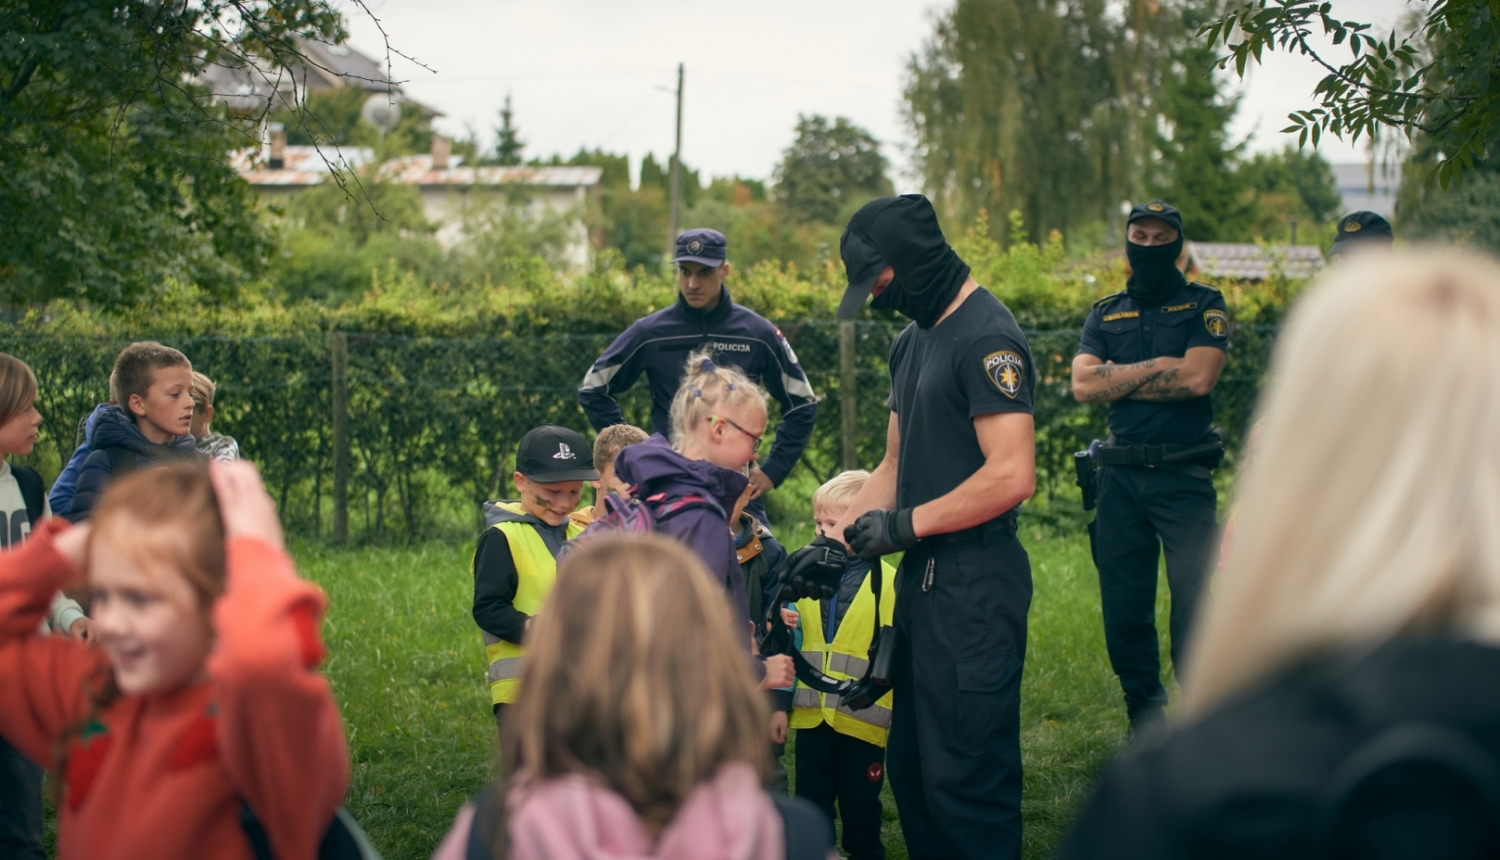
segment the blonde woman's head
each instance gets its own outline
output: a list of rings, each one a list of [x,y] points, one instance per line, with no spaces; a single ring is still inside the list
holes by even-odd
[[[505,729],[506,762],[517,762],[532,781],[576,773],[591,774],[628,800],[649,829],[660,830],[696,785],[707,780],[726,762],[746,762],[764,773],[768,764],[765,726],[770,716],[750,671],[722,587],[714,584],[698,557],[674,540],[654,535],[604,537],[579,547],[560,562],[556,584],[527,636],[528,653],[521,679],[523,694],[511,710]]]
[[[683,379],[671,405],[670,418],[673,448],[686,456],[711,462],[720,467],[743,471],[757,458],[768,421],[765,393],[737,367],[714,363],[711,352],[695,352],[689,357]]]
[[[1295,308],[1282,332],[1263,396],[1256,457],[1241,479],[1234,553],[1204,608],[1187,661],[1183,702],[1188,716],[1195,716],[1298,662],[1335,650],[1370,648],[1401,633],[1431,631],[1500,639],[1500,409],[1500,272],[1491,261],[1452,248],[1383,255],[1377,260],[1353,260],[1328,274]]]

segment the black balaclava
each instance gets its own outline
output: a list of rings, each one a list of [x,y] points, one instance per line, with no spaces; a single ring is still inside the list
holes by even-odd
[[[909,194],[896,197],[879,199],[867,204],[851,219],[846,232],[856,234],[895,270],[895,280],[870,304],[871,308],[896,310],[926,329],[933,326],[967,280],[971,270],[948,244],[939,226],[932,204],[923,195]]]
[[[1181,290],[1187,283],[1186,278],[1177,267],[1176,262],[1184,246],[1184,239],[1180,232],[1175,242],[1161,245],[1148,246],[1127,242],[1126,253],[1132,272],[1127,282],[1127,294],[1141,308],[1165,302]]]

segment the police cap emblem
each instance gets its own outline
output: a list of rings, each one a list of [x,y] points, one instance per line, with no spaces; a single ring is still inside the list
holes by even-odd
[[[703,241],[695,238],[689,241],[686,246],[689,253],[696,254],[700,253],[703,249],[704,245]]]
[[[1014,351],[1002,350],[987,355],[984,360],[984,368],[987,375],[1000,392],[1013,399],[1020,393],[1024,376],[1024,359]]]
[[[1165,207],[1164,204],[1157,202],[1152,202],[1145,207],[1150,211],[1157,212],[1164,211]]]
[[[1350,233],[1357,232],[1362,229],[1362,224],[1356,220],[1349,220],[1344,226],[1344,231]]]
[[[1204,312],[1203,316],[1206,329],[1213,337],[1220,339],[1228,338],[1229,324],[1227,315],[1224,311],[1216,309],[1209,309]]]

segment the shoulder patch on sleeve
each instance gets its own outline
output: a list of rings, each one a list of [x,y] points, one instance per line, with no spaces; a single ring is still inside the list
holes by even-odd
[[[1203,316],[1205,327],[1212,336],[1218,339],[1226,339],[1229,332],[1229,317],[1224,311],[1217,309],[1209,309],[1204,311]]]
[[[1025,371],[1024,360],[1018,353],[1008,350],[1002,350],[988,354],[983,360],[985,372],[997,389],[1008,397],[1014,400],[1021,391]]]

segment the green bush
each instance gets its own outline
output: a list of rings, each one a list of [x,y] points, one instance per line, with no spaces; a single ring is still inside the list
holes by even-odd
[[[284,305],[257,291],[235,303],[212,303],[191,287],[170,288],[149,305],[106,313],[62,301],[31,312],[0,336],[0,349],[26,359],[37,373],[46,423],[34,461],[51,477],[72,450],[77,421],[103,399],[114,354],[131,340],[156,339],[180,348],[219,384],[215,430],[237,437],[245,455],[259,463],[290,527],[304,535],[327,535],[331,521],[331,332],[348,333],[351,460],[350,531],[363,540],[408,540],[469,529],[479,524],[479,504],[507,492],[516,444],[524,431],[546,421],[588,430],[574,391],[593,360],[628,323],[675,300],[675,279],[641,269],[628,271],[608,254],[592,270],[566,280],[541,258],[507,258],[500,283],[427,284],[393,266],[366,272],[372,287],[357,301],[332,308],[305,301]],[[1042,246],[1016,239],[1002,252],[982,220],[954,243],[979,280],[1007,302],[1027,332],[1039,376],[1036,404],[1039,484],[1031,512],[1061,525],[1079,518],[1070,455],[1104,433],[1105,407],[1078,405],[1069,393],[1069,369],[1082,322],[1094,300],[1124,286],[1120,264],[1069,262],[1057,234]],[[858,459],[873,466],[885,448],[888,349],[904,320],[865,309],[857,322],[857,391],[840,390],[838,328],[833,313],[843,289],[842,266],[831,260],[807,270],[767,261],[737,275],[731,284],[735,300],[776,321],[791,342],[822,400],[812,441],[787,487],[772,496],[773,516],[805,519],[811,489],[841,468],[841,410],[852,395],[859,414]],[[1248,420],[1280,315],[1299,285],[1278,282],[1221,285],[1238,324],[1230,364],[1214,397],[1219,421],[1236,441]],[[621,399],[628,419],[644,424],[649,409],[642,384]]]

